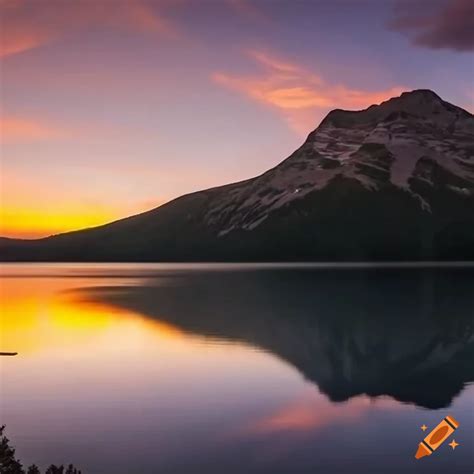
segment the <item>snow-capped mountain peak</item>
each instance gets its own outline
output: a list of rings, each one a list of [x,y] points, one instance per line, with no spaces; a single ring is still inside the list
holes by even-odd
[[[360,111],[334,110],[328,114],[317,129],[310,133],[305,143],[281,164],[259,177],[236,185],[223,196],[216,208],[210,210],[209,218],[211,223],[221,219],[224,209],[233,208],[232,216],[220,231],[221,236],[237,228],[252,230],[266,219],[271,212],[316,190],[320,190],[337,177],[343,177],[356,180],[367,189],[377,190],[384,186],[393,185],[410,193],[424,210],[431,211],[430,201],[420,189],[420,185],[449,187],[453,192],[472,194],[474,187],[474,117],[464,110],[445,102],[434,92],[427,90],[416,90]],[[438,181],[442,173],[442,182]]]

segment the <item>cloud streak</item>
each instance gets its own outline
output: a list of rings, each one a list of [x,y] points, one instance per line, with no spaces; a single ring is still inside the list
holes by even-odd
[[[34,0],[3,0],[0,4],[0,15],[2,19],[2,31],[0,35],[0,57],[16,54],[39,47],[57,40],[62,37],[71,34],[90,28],[107,28],[121,31],[128,30],[143,34],[153,34],[173,39],[177,38],[181,35],[175,24],[156,11],[156,3],[150,3],[145,0],[118,0],[114,2],[93,2],[86,0],[75,0],[70,2],[63,0],[45,0],[41,2]]]
[[[216,71],[211,78],[218,84],[229,89],[237,91],[258,102],[272,108],[281,114],[287,121],[291,128],[301,134],[308,133],[310,127],[314,127],[316,118],[322,118],[322,114],[332,108],[339,108],[360,109],[400,94],[404,90],[401,86],[379,91],[366,91],[352,88],[342,84],[333,84],[326,81],[319,75],[297,64],[280,59],[261,51],[251,51],[247,53],[262,69],[261,73],[249,76],[234,75]]]
[[[409,36],[413,44],[432,49],[448,49],[460,52],[474,51],[474,2],[470,0],[446,0],[439,2],[429,2],[417,0],[408,2],[404,1],[399,2],[395,17],[388,25],[393,29]]]

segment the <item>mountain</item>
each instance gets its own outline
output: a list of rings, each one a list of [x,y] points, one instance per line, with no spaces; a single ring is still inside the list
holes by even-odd
[[[262,269],[239,267],[238,271],[217,271],[203,268],[191,270],[156,269],[148,271],[146,275],[133,274],[133,284],[100,286],[78,289],[71,294],[77,304],[84,303],[119,308],[170,324],[186,332],[212,339],[244,343],[272,354],[291,365],[332,400],[340,402],[362,394],[373,397],[386,396],[432,409],[447,408],[465,387],[474,381],[474,347],[473,302],[474,266],[457,268],[367,269],[296,268]]]
[[[474,116],[462,109],[446,102],[430,90],[416,90],[360,111],[333,110],[308,137],[301,147],[276,167],[255,178],[186,195],[150,211],[102,226],[31,241],[0,239],[0,260],[89,261],[287,261],[474,260]]]

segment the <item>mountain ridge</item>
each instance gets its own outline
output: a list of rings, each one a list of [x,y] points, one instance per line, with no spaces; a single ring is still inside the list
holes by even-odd
[[[136,261],[233,260],[381,260],[474,259],[474,115],[443,100],[432,91],[419,89],[359,111],[332,110],[297,150],[273,168],[253,178],[183,195],[157,208],[100,226],[33,240],[0,240],[0,260],[131,260]],[[341,240],[340,233],[352,228],[354,235],[353,243]],[[397,220],[404,229],[397,228]]]

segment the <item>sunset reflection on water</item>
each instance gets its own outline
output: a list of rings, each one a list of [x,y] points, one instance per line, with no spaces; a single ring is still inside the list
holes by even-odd
[[[393,472],[436,472],[455,460],[462,469],[473,460],[466,448],[455,458],[449,453],[421,466],[412,464],[412,452],[419,440],[419,425],[434,423],[447,411],[419,409],[414,403],[401,403],[389,396],[358,395],[335,403],[295,363],[323,363],[304,351],[313,350],[306,342],[308,330],[315,331],[314,341],[329,335],[299,325],[305,321],[286,321],[281,304],[268,311],[265,292],[274,291],[273,282],[286,277],[269,274],[268,280],[258,273],[242,273],[232,281],[250,280],[252,285],[263,285],[245,299],[235,286],[236,301],[214,287],[215,282],[234,278],[232,272],[220,273],[213,270],[212,278],[201,270],[143,266],[44,266],[5,266],[0,280],[2,300],[0,349],[19,352],[18,357],[1,359],[0,416],[24,464],[74,463],[89,474],[128,473],[139,463],[143,473],[258,472],[299,472],[320,467],[326,472],[348,472],[345,467],[351,465],[354,472],[371,472],[384,464],[382,457],[370,458],[369,452],[374,442],[384,442],[393,464]],[[460,418],[464,430],[462,444],[467,445],[473,440],[472,405],[474,393],[470,385],[455,398],[449,410]],[[344,453],[335,447],[344,444]]]

